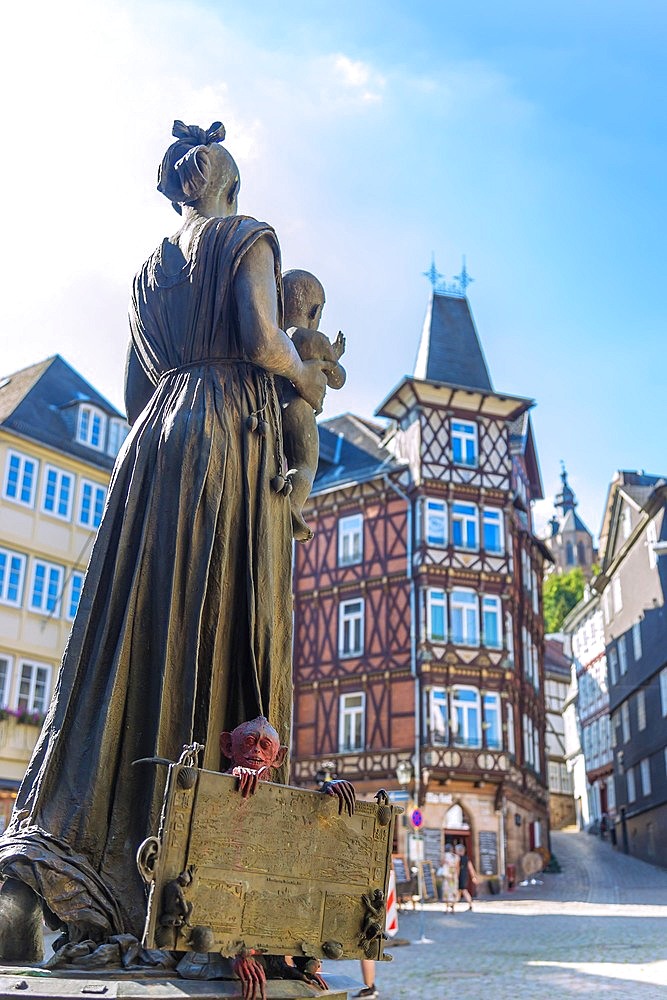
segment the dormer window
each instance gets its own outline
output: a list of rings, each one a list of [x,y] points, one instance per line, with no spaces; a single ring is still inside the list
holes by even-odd
[[[109,420],[109,427],[107,453],[111,456],[115,458],[119,451],[121,446],[130,431],[125,421],[115,418]]]
[[[79,409],[76,436],[78,442],[100,451],[104,450],[105,445],[107,417],[100,409],[89,404],[80,404]]]

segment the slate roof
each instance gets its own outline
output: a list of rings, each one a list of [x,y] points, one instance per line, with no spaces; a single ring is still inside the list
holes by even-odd
[[[665,477],[660,475],[648,474],[644,472],[631,471],[627,470],[620,470],[617,474],[619,484],[625,489],[636,487],[647,487],[651,489],[663,481]]]
[[[591,535],[591,533],[585,524],[579,516],[574,510],[568,510],[560,521],[558,529],[560,533],[576,532],[577,531]]]
[[[414,377],[423,380],[448,383],[469,388],[493,391],[487,366],[467,298],[433,291],[428,307],[414,371]]]
[[[564,643],[559,639],[553,637],[545,636],[544,649],[544,657],[545,673],[549,673],[559,675],[565,680],[569,680],[571,673],[571,662],[564,652]]]
[[[372,421],[347,413],[322,422],[318,425],[320,448],[320,458],[317,475],[314,483],[313,494],[350,483],[367,480],[404,467],[381,442],[386,429]]]
[[[656,488],[656,487],[665,483],[665,479],[661,477],[648,477],[644,476],[643,478],[652,480],[652,485],[636,484],[624,484],[620,487],[623,493],[635,502],[642,509]]]
[[[111,417],[125,420],[124,415],[119,411],[59,355],[54,356],[0,379],[0,426],[41,443],[106,469],[113,468],[114,457],[80,443],[75,438],[78,404],[87,402],[97,407]]]
[[[526,470],[529,478],[530,498],[534,500],[543,498],[543,489],[541,475],[530,414],[527,410],[509,422],[510,444],[510,451],[514,454],[524,455]]]
[[[54,359],[49,358],[12,374],[0,377],[0,425],[6,421],[50,365]]]

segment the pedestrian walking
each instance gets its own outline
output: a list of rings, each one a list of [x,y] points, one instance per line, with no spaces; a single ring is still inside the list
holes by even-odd
[[[477,874],[466,852],[465,845],[460,843],[455,846],[455,851],[459,858],[460,863],[458,889],[459,887],[459,899],[465,899],[468,903],[468,910],[473,910],[471,888],[474,892],[474,887],[477,882]]]
[[[445,850],[441,864],[436,874],[442,878],[441,899],[445,903],[447,912],[454,913],[454,905],[458,898],[459,888],[459,882],[460,860],[454,850],[453,844],[448,842],[445,846]]]
[[[375,960],[361,960],[360,962],[363,981],[365,985],[363,989],[356,993],[353,997],[362,998],[376,998],[380,996],[375,984]]]

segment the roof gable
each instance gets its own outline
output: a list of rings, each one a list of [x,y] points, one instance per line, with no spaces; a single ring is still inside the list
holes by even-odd
[[[624,543],[621,528],[622,509],[624,504],[628,504],[635,510],[643,510],[657,487],[664,485],[665,477],[623,470],[619,470],[615,475],[608,490],[600,535],[600,558],[603,573],[609,566]]]
[[[561,534],[581,532],[585,533],[590,536],[591,534],[589,530],[577,513],[573,510],[568,510],[559,524],[558,531]]]
[[[87,403],[97,408],[111,418],[124,420],[123,414],[119,411],[59,355],[55,356],[9,376],[0,385],[0,425],[23,436],[95,464],[112,468],[114,457],[85,445],[76,440],[76,423],[79,404]]]
[[[313,489],[314,493],[362,480],[367,480],[402,467],[403,463],[399,462],[382,443],[384,428],[353,414],[347,413],[322,422],[318,426],[320,449],[320,459]]]
[[[56,360],[54,356],[12,374],[0,377],[0,425],[7,420],[48,368]]]

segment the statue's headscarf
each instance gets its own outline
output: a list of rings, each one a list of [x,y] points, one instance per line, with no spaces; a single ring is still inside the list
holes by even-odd
[[[181,205],[196,201],[202,194],[209,179],[209,166],[207,157],[200,155],[204,149],[214,143],[223,141],[225,137],[225,128],[221,122],[214,122],[206,131],[199,126],[187,125],[178,120],[173,125],[172,134],[178,139],[167,150],[159,167],[157,189],[169,199],[177,212],[181,213]]]

